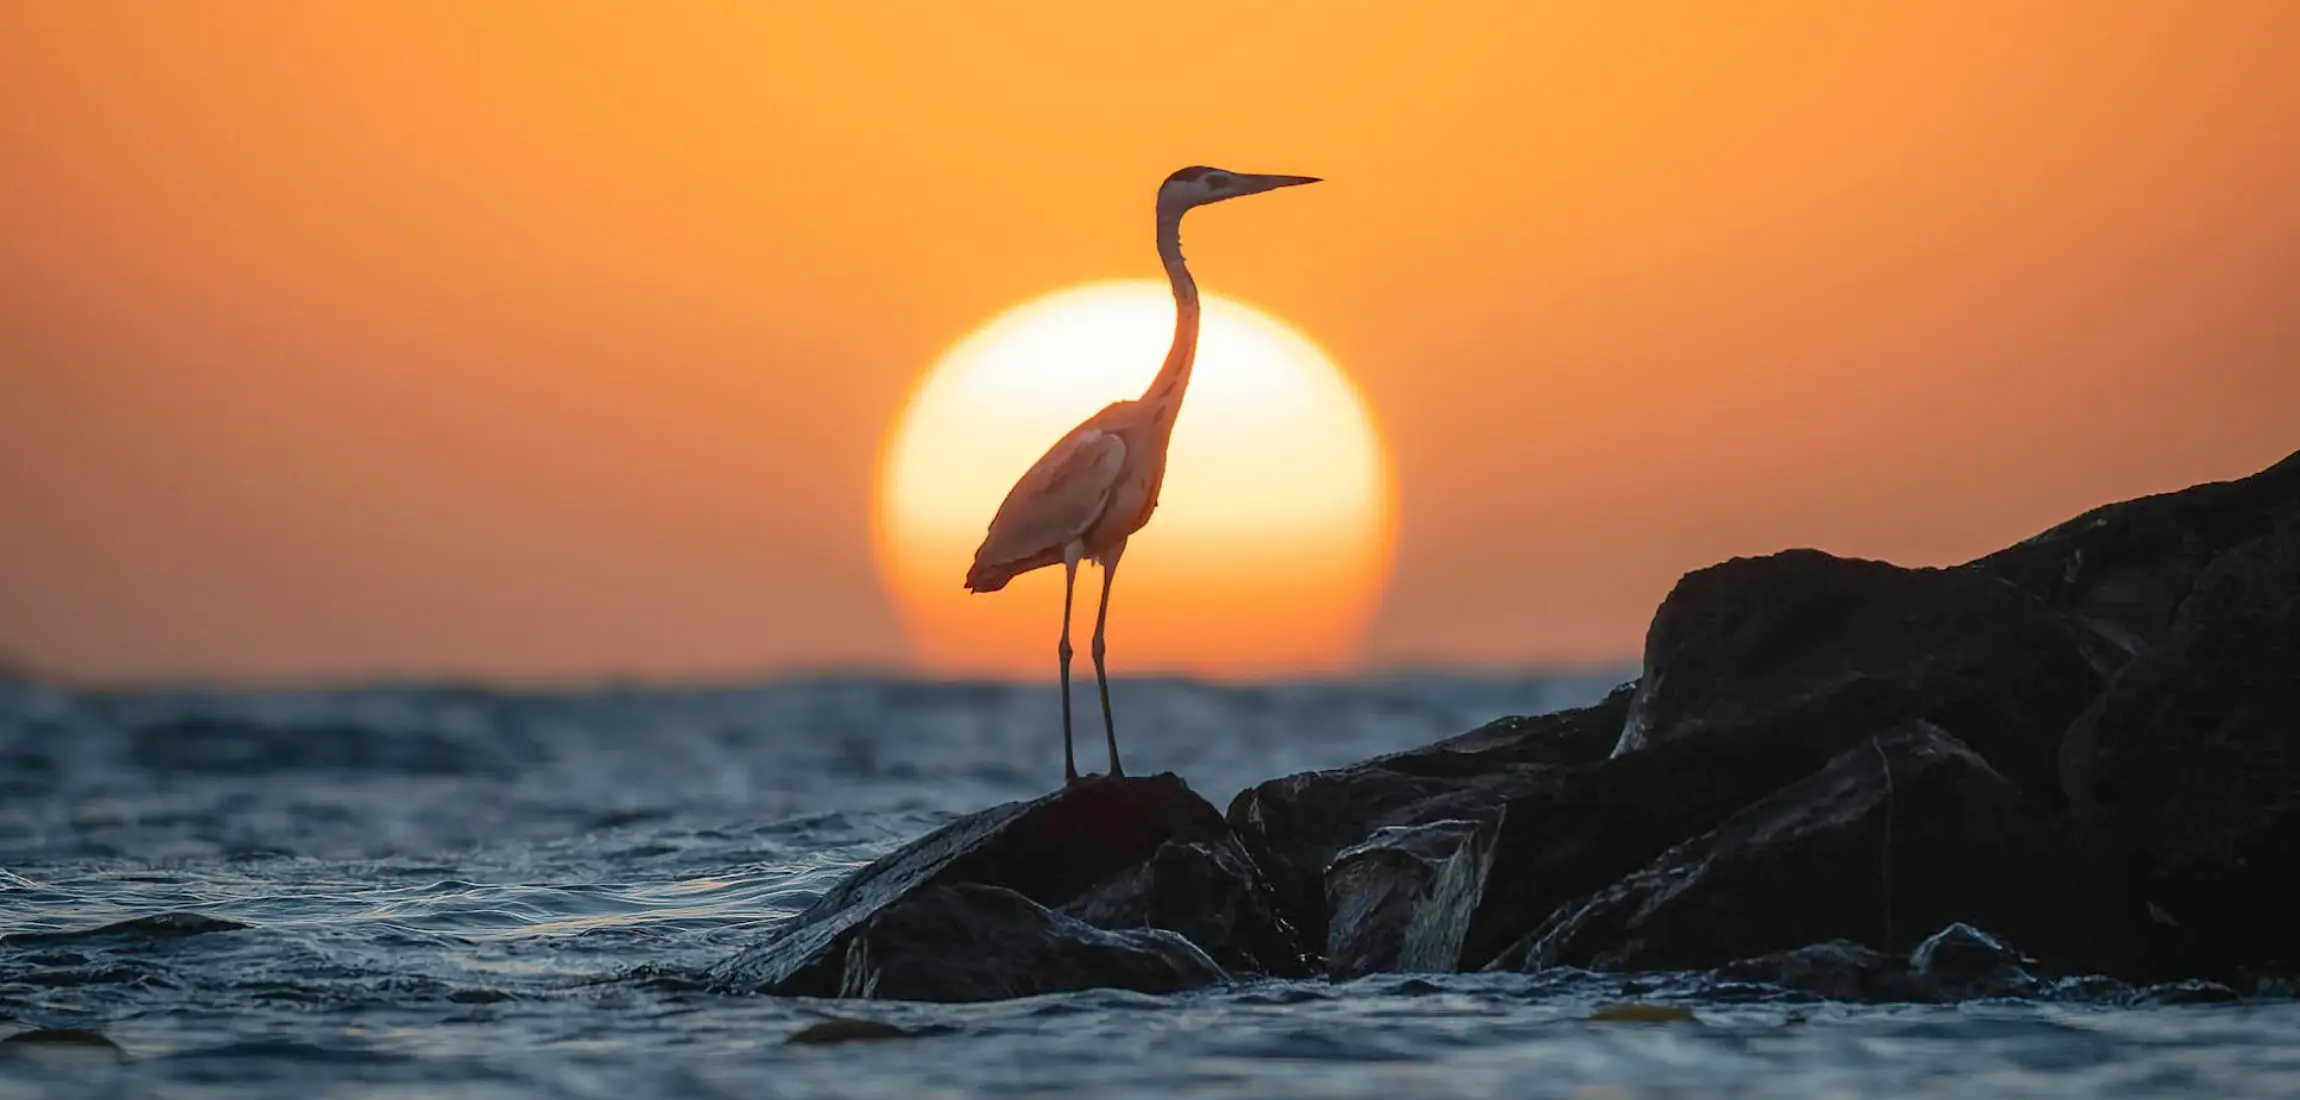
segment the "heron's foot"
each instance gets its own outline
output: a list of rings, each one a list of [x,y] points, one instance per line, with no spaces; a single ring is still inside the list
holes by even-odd
[[[1122,767],[1117,759],[1113,758],[1109,764],[1109,768],[1108,775],[1113,778],[1122,779],[1126,777]]]

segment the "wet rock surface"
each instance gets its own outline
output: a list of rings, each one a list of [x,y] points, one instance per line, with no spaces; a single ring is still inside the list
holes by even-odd
[[[1847,940],[1828,940],[1732,962],[1716,969],[1715,978],[1794,990],[1830,1000],[1948,1003],[1989,998],[2036,996],[2047,987],[2034,960],[1987,932],[1959,922],[1938,930],[1905,954],[1886,954]]]
[[[1273,893],[1233,838],[1216,842],[1169,840],[1146,861],[1091,890],[1064,907],[1063,912],[1102,929],[1158,928],[1181,934],[1224,967],[1239,972],[1293,978],[1308,977],[1317,971],[1316,957],[1281,913]]]
[[[1552,768],[1601,760],[1618,738],[1630,693],[1619,689],[1598,704],[1539,716],[1506,718],[1418,750],[1375,758],[1346,768],[1302,774],[1264,782],[1241,792],[1230,804],[1227,821],[1272,884],[1290,920],[1313,945],[1327,942],[1326,870],[1338,852],[1369,840],[1381,829],[1447,820],[1491,821],[1510,797],[1529,789]]]
[[[2050,951],[2055,970],[2126,975],[2135,971],[2139,945],[2106,868],[2087,867],[2072,839],[2044,812],[1973,752],[1927,722],[1898,727],[1843,752],[1818,772],[1744,809],[1710,832],[1678,846],[1618,883],[1562,907],[1520,949],[1526,968],[1561,965],[1614,970],[1703,969],[1811,943],[1844,940],[1933,959],[1941,945],[1917,940],[1932,930],[1964,920],[1990,927]]]
[[[1501,815],[1460,850],[1439,876],[1436,901],[1423,915],[1426,948],[1415,956],[1419,965],[1441,969],[1480,970],[1568,901],[1617,882],[1677,844],[1712,829],[1736,811],[1818,770],[1835,756],[1865,740],[1869,732],[1823,712],[1777,723],[1713,732],[1546,775],[1533,789],[1507,802]]]
[[[1326,969],[1336,980],[1399,969],[1417,916],[1430,901],[1433,888],[1446,863],[1478,827],[1476,821],[1447,819],[1418,825],[1382,827],[1373,837],[1336,855],[1325,875],[1325,901],[1327,917]]]
[[[1217,812],[1177,777],[1167,774],[1146,779],[1095,777],[1032,801],[1007,804],[959,819],[859,870],[759,945],[713,967],[709,984],[722,990],[796,996],[895,996],[854,990],[958,991],[1025,984],[1011,973],[1031,961],[1059,967],[1064,980],[1077,980],[1097,960],[1114,960],[1112,944],[1164,943],[1159,939],[1082,940],[1077,931],[1099,921],[1125,930],[1172,924],[1204,938],[1246,972],[1304,974],[1311,967],[1298,938],[1274,913],[1269,891]],[[932,978],[888,977],[891,958],[919,965],[924,956],[898,941],[904,931],[932,934],[936,943],[968,951],[967,970],[941,970]],[[995,887],[1045,910],[1076,904],[1075,915],[1028,916],[972,893],[932,893],[942,887]],[[877,921],[890,908],[932,894],[935,902],[897,921]],[[1145,972],[1112,963],[1108,984],[1128,988]],[[945,926],[971,916],[992,922],[970,932]],[[872,946],[860,955],[849,948],[867,928]],[[999,951],[1020,952],[1014,960],[996,957]],[[953,993],[919,999],[965,999]]]
[[[1715,977],[1721,981],[1790,989],[1831,1000],[1888,1001],[1923,999],[1910,996],[1905,979],[1905,960],[1847,940],[1830,940],[1735,961],[1716,969]]]
[[[1184,936],[1161,929],[1103,930],[1047,909],[1016,892],[999,887],[966,883],[933,886],[911,893],[875,914],[848,942],[838,997],[937,1002],[997,1000],[1093,988],[1117,988],[1149,993],[1173,992],[1223,981],[1226,973]]]

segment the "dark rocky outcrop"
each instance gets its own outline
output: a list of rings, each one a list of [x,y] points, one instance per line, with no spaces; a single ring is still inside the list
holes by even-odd
[[[1186,938],[1164,929],[1102,930],[1050,910],[1013,891],[1000,887],[964,883],[932,886],[910,893],[874,914],[847,943],[839,997],[940,1002],[986,1001],[1095,988],[1119,988],[1152,993],[1172,992],[1224,981],[1224,971]]]
[[[1291,929],[1254,925],[1256,898],[1267,909],[1268,890],[1218,813],[1176,776],[1169,774],[1140,779],[1092,778],[1036,800],[1007,804],[957,820],[859,870],[777,931],[773,938],[714,967],[709,976],[714,989],[826,998],[857,985],[849,943],[884,910],[938,886],[997,886],[1045,909],[1060,908],[1102,888],[1080,911],[1132,925],[1172,918],[1202,931],[1221,930],[1218,946],[1233,958],[1257,967],[1287,958]],[[1003,922],[979,931],[973,952],[1028,948],[1032,959],[1070,957],[1046,945],[1075,939],[1068,925],[1049,917],[1033,925],[990,903],[942,907],[943,915],[977,913]],[[924,918],[880,928],[869,956],[882,969],[887,958],[915,956],[890,939],[897,928],[935,928]],[[1125,877],[1157,861],[1170,843],[1179,847],[1129,887]],[[992,969],[1007,964],[993,958],[969,961]],[[1119,969],[1112,980],[1124,980],[1134,971]],[[948,933],[947,942],[964,942],[959,933]]]
[[[1292,978],[1308,977],[1318,969],[1316,957],[1281,913],[1273,893],[1233,838],[1216,842],[1169,840],[1146,861],[1089,891],[1064,907],[1064,912],[1100,929],[1157,928],[1178,932],[1228,970]]]
[[[1394,965],[1404,969],[1480,968],[1574,900],[1618,884],[1662,854],[1806,778],[1878,732],[1919,721],[1962,746],[1996,779],[1991,798],[2018,799],[2021,817],[2055,837],[2085,836],[2081,854],[2055,838],[2086,902],[2055,911],[2080,925],[2041,936],[2013,927],[2056,965],[2130,967],[2123,930],[2145,913],[2163,935],[2161,973],[2228,972],[2227,955],[2291,968],[2296,950],[2268,944],[2295,914],[2259,901],[2300,844],[2291,715],[2300,674],[2291,627],[2291,533],[2300,523],[2300,455],[2254,477],[2108,507],[1965,567],[1915,570],[1805,550],[1726,562],[1684,577],[1654,617],[1641,676],[1629,698],[1527,724],[1552,731],[1533,754],[1402,756],[1263,784],[1233,802],[1230,819],[1292,905],[1307,906],[1308,875],[1321,869],[1345,886],[1305,927],[1348,908],[1408,922]],[[1373,851],[1342,867],[1335,856],[1380,828],[1451,818],[1482,823],[1423,884],[1423,863]],[[1339,957],[1361,926],[1325,936],[1338,975],[1384,964],[1388,941],[1354,960]],[[1617,712],[1623,735],[1603,762],[1576,754]],[[1387,866],[1412,881],[1374,884],[1362,876]],[[1960,917],[1946,912],[1910,920],[1913,926]]]
[[[1779,987],[1830,1000],[1865,1001],[1929,1000],[1909,994],[1904,958],[1889,955],[1848,940],[1829,940],[1735,961],[1718,968],[1712,976],[1721,983],[1745,983]]]
[[[1228,822],[1271,883],[1288,917],[1312,944],[1326,943],[1325,886],[1327,868],[1339,851],[1366,841],[1380,829],[1451,819],[1490,821],[1509,798],[1529,788],[1540,775],[1556,767],[1602,759],[1618,737],[1630,695],[1624,688],[1596,705],[1534,717],[1508,718],[1421,749],[1376,758],[1350,767],[1302,774],[1265,782],[1240,793],[1229,806]]]
[[[1477,828],[1477,822],[1463,819],[1447,819],[1416,825],[1383,827],[1372,838],[1336,854],[1325,875],[1326,967],[1330,977],[1341,979],[1400,969],[1410,932],[1447,860]]]
[[[2161,976],[2236,977],[2246,971],[2300,971],[2300,901],[2289,881],[2300,868],[2300,500],[2285,510],[2276,529],[2226,550],[2198,573],[2164,637],[2127,667],[2100,701],[2073,726],[2063,747],[2063,775],[2075,813],[2126,864],[2135,883],[2135,905],[2153,936],[2151,970]]]
[[[1329,974],[1556,965],[1625,969],[1718,967],[1717,981],[1765,981],[1833,996],[1931,1001],[2021,993],[2083,973],[2205,981],[2202,994],[2300,972],[2300,906],[2284,881],[2300,863],[2300,454],[2253,477],[2107,506],[1962,567],[1918,570],[1804,550],[1733,560],[1686,575],[1651,623],[1640,678],[1592,707],[1496,723],[1420,750],[1255,785],[1218,815],[1176,779],[1098,781],[966,818],[865,868],[760,946],[715,971],[720,987],[813,995],[996,996],[1098,983],[1162,989],[1211,979],[1209,969],[1295,975],[1322,961]]]
[[[1828,710],[1785,716],[1780,722],[1712,732],[1589,764],[1545,773],[1449,860],[1416,920],[1419,949],[1412,953],[1416,969],[1481,969],[1511,943],[1537,927],[1562,903],[1612,884],[1682,841],[1706,832],[1743,807],[1813,773],[1842,751],[1867,739],[1869,729],[1836,721]],[[1861,698],[1858,686],[1838,698]]]
[[[2047,962],[2063,972],[2126,974],[2135,970],[2139,945],[2108,869],[2088,866],[2059,824],[1973,752],[1929,724],[1918,722],[1892,730],[1840,754],[1820,771],[1775,793],[1613,885],[1559,909],[1522,948],[1528,967],[1561,965],[1620,970],[1699,969],[1840,938],[1895,953],[1920,948],[1919,937],[1958,921],[1998,929],[2050,953]],[[1922,949],[1929,963],[1940,944]]]
[[[2025,789],[2058,801],[2057,750],[2062,730],[2093,700],[2128,654],[2104,636],[1994,574],[1975,569],[1913,569],[1798,549],[1760,558],[1739,558],[1686,575],[1661,605],[1648,632],[1642,674],[1616,754],[1624,754],[1686,738],[1786,721],[1822,720],[1879,730],[1912,718],[1940,725]]]
[[[1979,570],[1917,570],[1803,550],[1736,560],[1690,574],[1669,594],[1649,631],[1643,671],[1626,711],[1622,738],[1606,762],[1548,770],[1522,784],[1493,825],[1459,853],[1440,884],[1457,902],[1452,911],[1427,913],[1430,923],[1453,926],[1453,967],[1480,968],[1569,899],[1607,886],[1757,800],[1806,777],[1844,750],[1903,721],[1926,720],[1958,738],[2048,810],[2061,802],[2057,750],[2063,729],[2100,692],[2124,654],[2111,640],[2003,579]],[[1443,945],[1424,961],[1445,961]]]

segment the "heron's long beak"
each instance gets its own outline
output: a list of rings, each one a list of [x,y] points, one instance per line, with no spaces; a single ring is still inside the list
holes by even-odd
[[[1321,178],[1308,176],[1245,174],[1235,176],[1235,195],[1253,194],[1284,187],[1321,182]]]

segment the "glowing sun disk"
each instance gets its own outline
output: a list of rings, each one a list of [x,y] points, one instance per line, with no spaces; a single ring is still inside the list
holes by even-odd
[[[1320,348],[1289,326],[1240,302],[1208,293],[1194,378],[1175,431],[1158,512],[1130,544],[1113,590],[1110,635],[1114,673],[1173,671],[1226,675],[1332,670],[1350,662],[1386,575],[1395,539],[1391,478],[1377,431],[1357,391]],[[873,538],[880,570],[925,663],[940,672],[1051,675],[1063,571],[1057,566],[1025,576],[1001,593],[969,596],[959,585],[975,547],[1010,485],[1064,432],[1111,401],[1136,397],[1155,373],[1173,330],[1173,301],[1161,282],[1123,281],[1087,285],[1036,299],[995,318],[948,350],[920,384],[892,429],[881,465]],[[1091,624],[1099,573],[1082,568],[1079,637]]]

